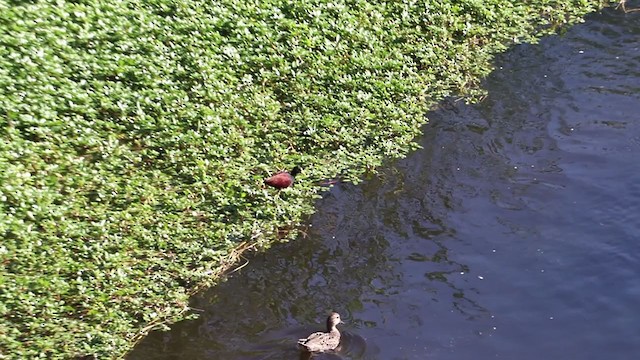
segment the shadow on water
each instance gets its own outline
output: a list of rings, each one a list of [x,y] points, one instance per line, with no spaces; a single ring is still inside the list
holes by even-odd
[[[640,14],[625,15],[609,10],[570,30],[565,36],[547,38],[539,46],[522,45],[499,58],[496,70],[485,82],[490,96],[480,105],[446,104],[432,114],[421,143],[423,149],[381,171],[380,175],[359,186],[337,185],[319,203],[306,237],[252,257],[249,264],[222,284],[193,298],[192,307],[203,310],[199,319],[174,325],[171,331],[151,333],[130,355],[128,359],[303,359],[295,340],[321,328],[328,311],[339,311],[347,324],[339,326],[346,333],[343,348],[335,354],[323,354],[313,359],[571,359],[630,359],[637,353],[640,330],[637,300],[640,296],[640,160]]]

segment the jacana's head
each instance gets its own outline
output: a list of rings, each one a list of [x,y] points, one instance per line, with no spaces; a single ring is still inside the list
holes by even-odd
[[[295,176],[301,172],[301,168],[299,166],[295,166],[291,171],[290,174],[293,176]]]

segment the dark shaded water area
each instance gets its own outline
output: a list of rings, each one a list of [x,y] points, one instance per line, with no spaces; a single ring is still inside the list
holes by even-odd
[[[573,27],[565,36],[545,38],[539,45],[522,45],[499,57],[495,71],[484,83],[490,95],[480,104],[443,103],[441,109],[433,112],[420,143],[424,148],[382,169],[379,175],[359,185],[338,184],[319,201],[306,236],[249,258],[249,263],[223,283],[192,298],[192,307],[203,310],[199,319],[175,324],[169,332],[153,332],[129,355],[128,359],[300,359],[295,340],[321,328],[330,310],[340,311],[346,323],[345,347],[340,353],[321,355],[315,359],[635,359],[640,349],[640,13],[626,15],[611,9],[589,17],[586,23]]]

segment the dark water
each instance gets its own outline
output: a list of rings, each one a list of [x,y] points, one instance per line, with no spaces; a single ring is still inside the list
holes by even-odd
[[[640,13],[626,15],[609,10],[570,30],[566,36],[545,39],[540,45],[521,45],[498,59],[498,68],[486,82],[489,98],[477,105],[450,104],[433,113],[420,144],[425,148],[382,170],[380,175],[359,186],[338,185],[320,202],[307,237],[258,255],[225,283],[194,298],[191,306],[204,310],[199,319],[176,324],[171,332],[150,334],[128,359],[300,359],[294,340],[321,328],[327,313],[334,308],[344,316],[347,345],[340,356],[327,354],[316,359],[637,359],[640,351]]]

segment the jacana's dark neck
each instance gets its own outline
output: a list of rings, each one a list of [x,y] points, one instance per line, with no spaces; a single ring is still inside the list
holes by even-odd
[[[290,174],[295,177],[295,176],[301,172],[301,171],[300,167],[296,166],[291,170]]]

